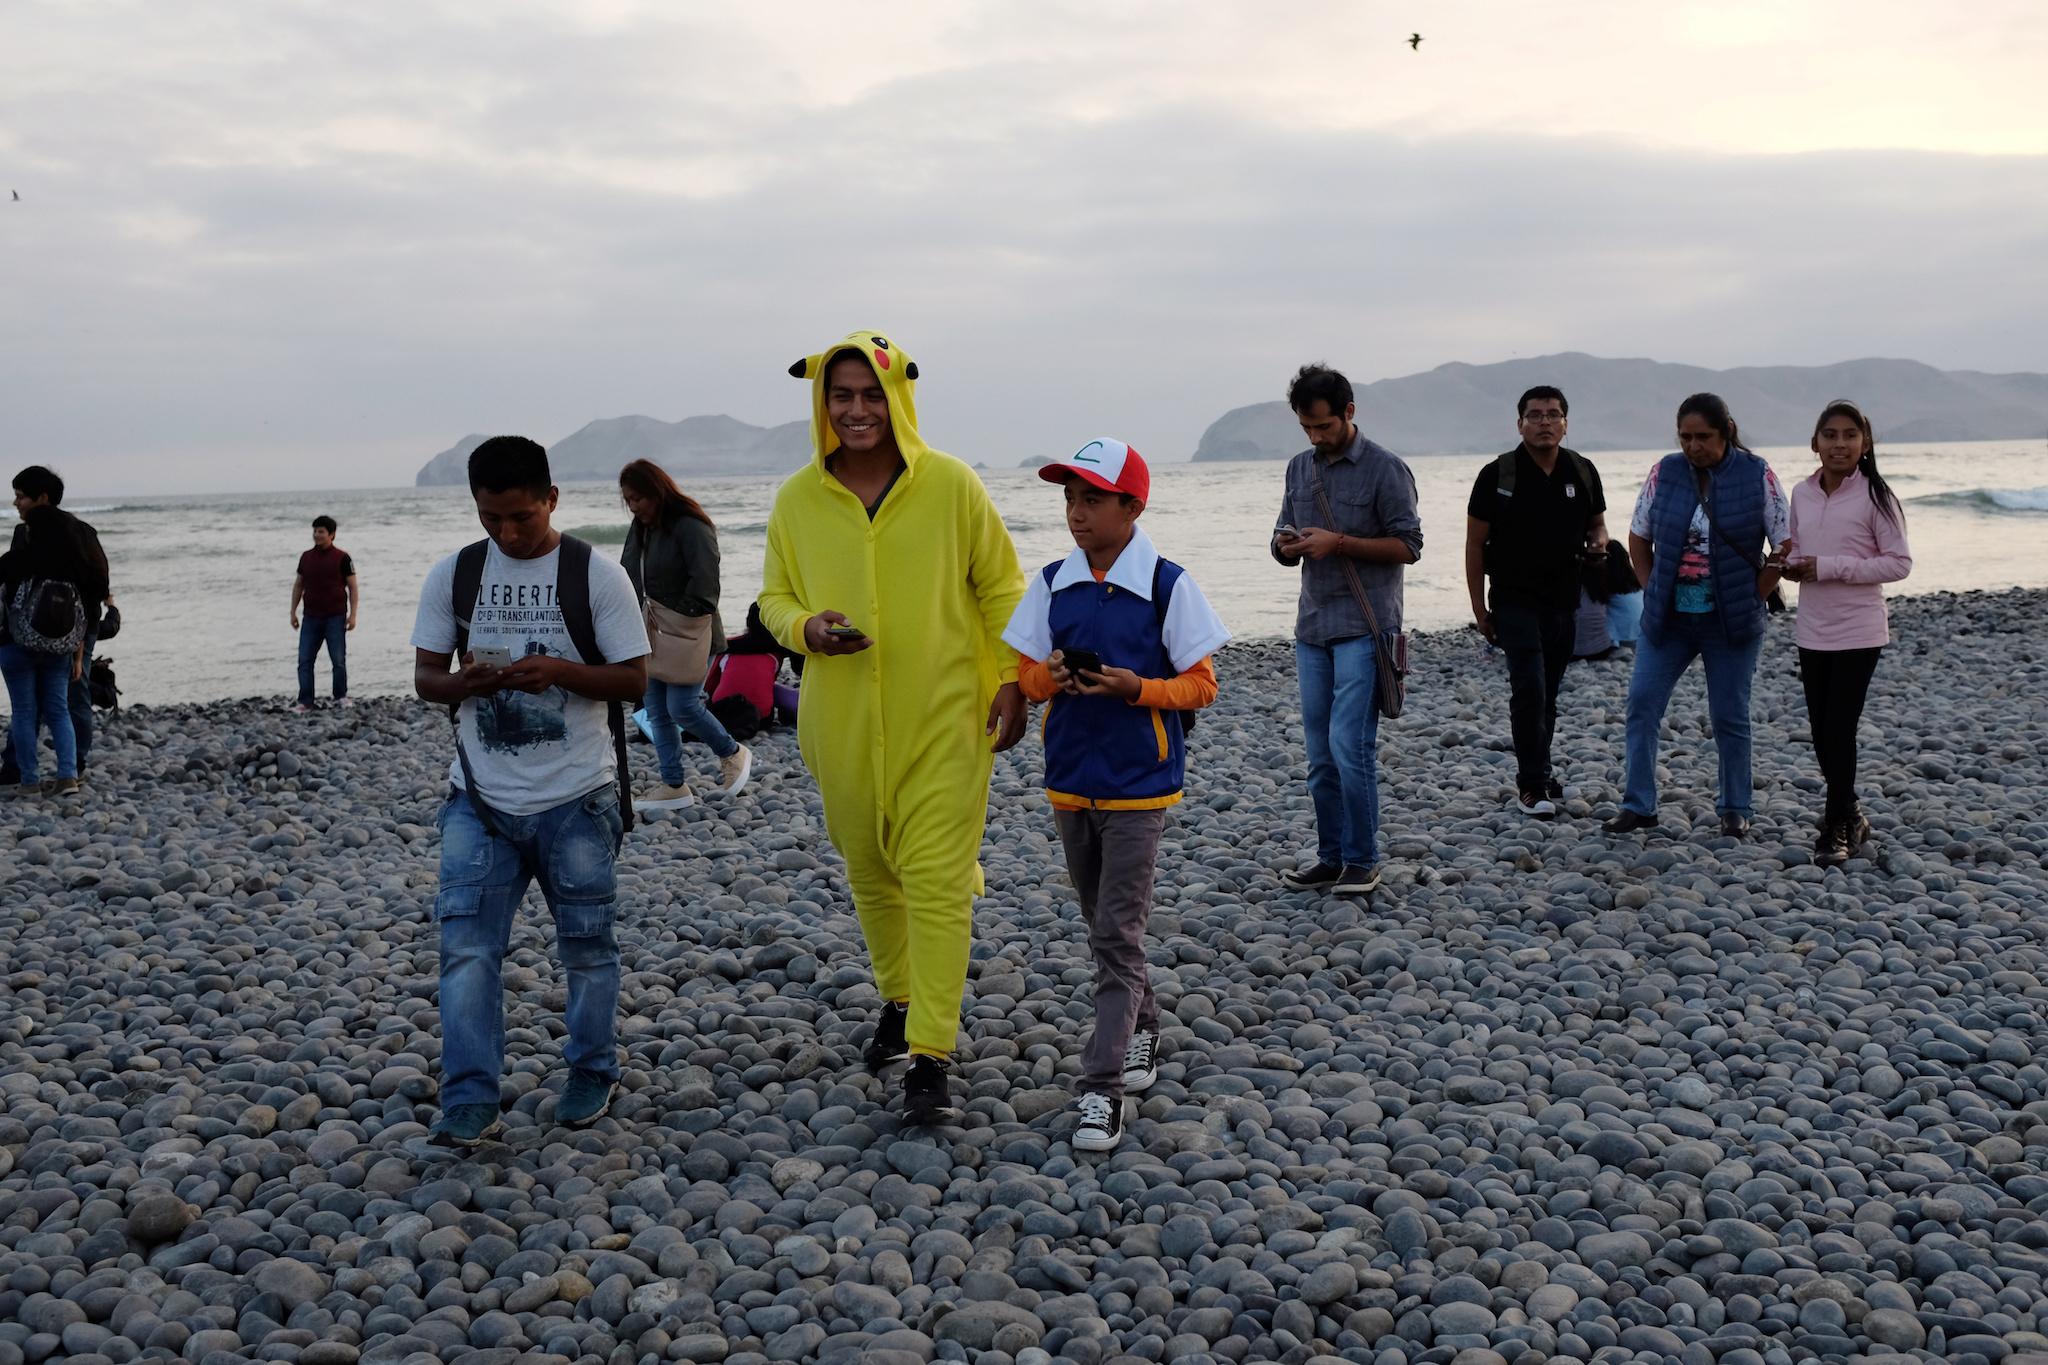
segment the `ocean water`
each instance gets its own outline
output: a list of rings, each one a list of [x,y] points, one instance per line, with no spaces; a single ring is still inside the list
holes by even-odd
[[[466,488],[406,489],[135,498],[74,495],[68,506],[98,528],[109,558],[124,631],[100,650],[115,662],[126,703],[171,703],[296,692],[296,634],[287,619],[297,553],[310,544],[310,519],[325,512],[340,522],[338,542],[354,556],[365,601],[348,649],[352,692],[409,693],[413,655],[409,641],[422,580],[433,561],[481,535]],[[1916,567],[1901,593],[2048,585],[2048,445],[2017,441],[1906,446],[1882,451],[1884,470],[1905,502]],[[1281,462],[1157,465],[1145,525],[1167,555],[1189,566],[1222,616],[1241,638],[1283,636],[1292,631],[1296,576],[1272,562],[1265,548],[1280,500]],[[1461,626],[1469,620],[1462,564],[1465,501],[1483,455],[1414,457],[1426,546],[1407,577],[1407,624],[1423,630]],[[760,583],[773,481],[718,476],[689,485],[720,527],[725,621],[737,630]],[[1070,550],[1058,491],[1025,469],[984,472],[1028,570]],[[628,520],[612,485],[565,485],[556,523],[616,554]],[[1609,528],[1619,534],[1645,471],[1663,452],[1609,452],[1594,456],[1609,495]],[[1813,455],[1796,447],[1761,451],[1788,483],[1812,471]],[[320,693],[328,691],[325,656],[318,664]]]

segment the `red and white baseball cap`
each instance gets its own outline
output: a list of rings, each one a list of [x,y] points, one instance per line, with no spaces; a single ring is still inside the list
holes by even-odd
[[[1109,437],[1089,441],[1071,455],[1050,461],[1039,468],[1040,477],[1050,482],[1063,483],[1075,476],[1102,490],[1128,495],[1149,503],[1149,471],[1142,455],[1122,442]]]

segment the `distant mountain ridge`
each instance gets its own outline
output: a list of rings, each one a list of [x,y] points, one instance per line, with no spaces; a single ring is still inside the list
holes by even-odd
[[[2048,374],[1944,371],[1911,360],[1865,359],[1812,367],[1774,366],[1715,370],[1643,359],[1612,359],[1570,352],[1482,365],[1452,363],[1421,373],[1356,386],[1359,426],[1374,440],[1399,454],[1480,453],[1508,449],[1516,443],[1514,403],[1527,388],[1547,382],[1564,390],[1570,406],[1568,444],[1583,451],[1672,448],[1676,406],[1686,395],[1705,390],[1727,400],[1746,445],[1805,445],[1821,408],[1837,397],[1856,401],[1872,419],[1880,443],[2032,438],[2048,435]],[[1238,407],[1218,418],[1203,434],[1193,458],[1197,461],[1282,459],[1307,447],[1299,426],[1283,400]]]
[[[723,415],[694,416],[670,423],[637,414],[593,421],[549,447],[551,471],[558,482],[614,480],[622,466],[635,459],[647,458],[677,474],[690,475],[767,473],[786,474],[798,468],[811,456],[808,421],[799,421],[763,428]],[[416,486],[459,485],[466,483],[468,455],[488,437],[473,433],[430,459],[416,475]]]

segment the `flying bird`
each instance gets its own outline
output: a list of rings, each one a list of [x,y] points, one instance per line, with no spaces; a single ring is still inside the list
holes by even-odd
[[[20,202],[20,196],[17,189],[11,192],[13,202]]]
[[[1423,39],[1419,33],[1412,33],[1408,41],[1412,51],[1419,51],[1419,46]]]

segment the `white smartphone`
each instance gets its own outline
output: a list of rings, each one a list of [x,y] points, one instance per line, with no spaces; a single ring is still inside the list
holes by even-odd
[[[509,649],[499,647],[481,646],[473,646],[470,652],[474,663],[503,669],[510,666],[512,659]]]

